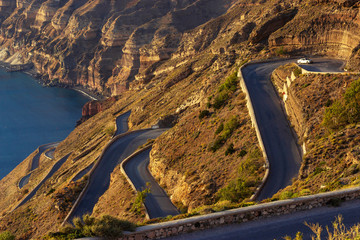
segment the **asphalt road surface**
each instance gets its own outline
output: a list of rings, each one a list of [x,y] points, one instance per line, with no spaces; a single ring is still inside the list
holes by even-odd
[[[138,191],[141,191],[147,188],[147,183],[151,184],[150,185],[150,193],[146,197],[145,202],[145,206],[148,212],[149,217],[151,218],[166,217],[170,215],[174,216],[179,214],[179,212],[175,206],[174,206],[164,190],[160,187],[156,181],[150,173],[148,169],[149,161],[149,156],[151,149],[148,149],[135,156],[124,165],[124,169],[126,173],[129,177]]]
[[[19,181],[19,187],[20,189],[24,187],[29,181],[31,174],[31,172],[37,168],[38,168],[39,164],[40,157],[42,154],[44,152],[49,149],[54,148],[60,143],[51,143],[40,146],[39,145],[38,152],[33,158],[31,162],[30,172]]]
[[[319,222],[323,229],[322,239],[327,239],[326,230],[326,226],[331,227],[335,219],[338,215],[342,215],[344,219],[343,223],[348,227],[352,226],[360,221],[360,200],[342,203],[341,207],[322,207],[311,210],[282,216],[272,217],[267,219],[238,224],[224,226],[222,227],[177,236],[166,239],[173,240],[234,240],[272,240],[276,239],[281,240],[287,235],[294,238],[298,231],[303,232],[303,240],[311,239],[313,232],[303,223],[305,222],[315,224]]]
[[[116,118],[116,131],[115,136],[119,135],[128,131],[128,119],[131,113],[131,111],[129,111],[121,115]],[[80,179],[90,171],[94,165],[94,163],[91,164],[79,172],[71,181],[76,181]]]
[[[133,153],[137,148],[147,142],[148,139],[153,139],[157,137],[163,133],[165,129],[158,129],[154,130],[150,129],[145,130],[137,131],[120,138],[111,144],[104,154],[100,161],[98,165],[94,170],[89,180],[89,186],[86,191],[83,197],[80,201],[78,205],[69,217],[69,222],[75,217],[80,217],[87,213],[92,213],[94,207],[98,200],[105,192],[108,189],[110,181],[110,175],[118,164]]]
[[[115,135],[119,135],[120,134],[128,131],[128,119],[131,113],[131,111],[129,111],[123,114],[118,117],[117,117],[116,121],[117,129]]]
[[[275,193],[289,185],[292,179],[297,177],[301,164],[302,158],[300,149],[297,143],[297,138],[291,129],[285,113],[282,111],[281,102],[271,82],[270,78],[272,71],[281,65],[296,61],[287,59],[264,63],[250,64],[242,69],[243,76],[253,103],[254,110],[260,131],[268,157],[270,168],[268,180],[256,200],[261,200],[272,197]],[[311,68],[317,71],[340,71],[343,61],[328,59],[313,59],[315,63],[311,64]]]
[[[55,163],[51,169],[45,177],[30,193],[16,206],[14,210],[21,206],[31,199],[36,193],[45,181],[49,179],[57,170],[59,170],[61,166],[65,163],[68,158],[70,154],[67,155]]]
[[[317,58],[313,59],[314,63],[312,64],[299,64],[301,67],[309,71],[318,72],[343,72],[343,68],[345,64],[344,61],[340,60],[332,59]]]

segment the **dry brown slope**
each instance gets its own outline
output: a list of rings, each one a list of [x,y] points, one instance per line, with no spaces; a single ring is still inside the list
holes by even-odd
[[[118,100],[108,109],[96,115],[76,128],[58,148],[55,154],[56,160],[71,152],[70,158],[27,205],[2,219],[1,227],[16,232],[18,236],[30,236],[38,238],[47,231],[58,227],[78,193],[79,186],[70,184],[69,180],[81,169],[94,162],[111,136],[116,116],[131,109],[130,125],[133,130],[153,125],[160,120],[177,119],[175,127],[156,140],[152,158],[152,171],[159,179],[177,204],[185,210],[216,202],[221,189],[243,183],[242,179],[250,173],[258,175],[248,184],[253,191],[262,173],[261,166],[248,172],[244,171],[248,157],[261,164],[261,158],[257,155],[255,134],[250,124],[242,93],[238,90],[231,94],[227,104],[217,110],[207,107],[208,101],[212,103],[226,77],[236,70],[236,65],[249,58],[260,58],[269,56],[266,38],[257,43],[249,43],[248,38],[256,39],[262,28],[275,24],[278,31],[272,36],[270,31],[270,40],[278,34],[284,35],[289,25],[295,24],[299,16],[304,16],[309,8],[300,6],[298,2],[274,1],[237,2],[223,15],[179,35],[174,31],[172,19],[175,15],[170,14],[163,18],[167,26],[161,31],[154,30],[160,22],[142,23],[142,28],[120,24],[131,23],[137,12],[154,5],[149,13],[160,11],[155,2],[146,1],[128,2],[124,5],[118,5],[113,1],[69,1],[54,14],[62,24],[56,25],[55,20],[44,22],[44,36],[32,35],[39,27],[34,25],[38,6],[20,7],[2,24],[4,44],[10,45],[14,39],[19,40],[16,47],[12,46],[9,52],[26,49],[34,54],[35,64],[39,70],[53,78],[68,84],[79,83],[101,91],[113,85],[114,93],[123,91],[122,84],[116,80],[124,66],[140,70],[136,76],[130,77],[129,90],[122,93]],[[127,212],[133,201],[134,194],[115,170],[112,185],[96,206],[96,215],[111,212],[115,215],[139,221],[143,218]],[[238,116],[240,125],[214,154],[209,149],[221,132],[215,133],[222,122],[229,122],[232,116]],[[149,36],[155,36],[151,42],[138,42],[138,37],[145,27],[150,29]],[[192,12],[201,1],[182,5],[179,0],[179,11]],[[23,220],[21,216],[26,216],[28,225],[34,219],[35,227],[28,230],[20,227]],[[101,7],[109,15],[96,15],[94,22],[89,21],[94,11]],[[199,112],[207,109],[212,115],[199,120]],[[333,23],[315,22],[315,28],[327,27]],[[108,73],[110,86],[105,86],[100,80]],[[115,202],[118,193],[124,201],[119,208]],[[235,153],[224,155],[232,142]],[[298,9],[297,16],[285,17],[296,8]],[[60,35],[52,38],[64,28],[66,37]],[[356,10],[345,8],[338,10],[344,13]],[[4,196],[4,202],[12,201],[12,196]],[[100,21],[97,17],[106,16],[110,19]],[[165,178],[176,185],[164,183]],[[186,193],[184,198],[179,194],[182,190]],[[65,199],[67,203],[58,205]],[[100,28],[105,21],[109,22]],[[35,29],[29,31],[31,25]],[[104,74],[98,71],[104,69]]]
[[[359,75],[343,75],[339,74],[315,75],[300,75],[291,85],[288,91],[288,98],[285,103],[291,122],[305,147],[306,151],[298,179],[293,184],[282,191],[273,198],[287,198],[350,187],[359,184],[358,178],[359,174],[359,164],[358,145],[360,140],[359,135],[359,125],[349,125],[342,129],[338,130],[329,130],[323,123],[325,111],[335,101],[342,98],[343,94],[353,81],[358,79]],[[273,76],[277,86],[282,86],[286,81],[286,76],[290,76],[292,71],[297,68],[292,65],[278,68],[274,73]],[[279,88],[281,94],[283,88]]]

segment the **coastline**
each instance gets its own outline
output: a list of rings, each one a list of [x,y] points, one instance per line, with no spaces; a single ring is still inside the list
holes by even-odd
[[[70,86],[54,82],[50,82],[45,76],[39,73],[38,72],[34,66],[33,66],[29,69],[23,70],[19,70],[19,72],[22,72],[30,76],[35,79],[38,83],[45,87],[52,87],[69,88],[81,93],[82,94],[86,96],[91,100],[89,101],[94,101],[103,100],[107,98],[105,96],[98,93],[85,88],[86,87],[80,86]],[[1,68],[8,72],[11,72],[11,64],[3,61],[0,61],[0,68]]]
[[[105,97],[99,94],[97,94],[93,92],[92,92],[85,88],[80,86],[74,86],[76,87],[71,87],[71,89],[72,89],[79,92],[84,95],[91,99],[92,101],[96,101],[103,100]]]

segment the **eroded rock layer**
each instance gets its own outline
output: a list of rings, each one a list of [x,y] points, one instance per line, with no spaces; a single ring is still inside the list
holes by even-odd
[[[52,0],[18,0],[15,7],[14,1],[8,1],[2,0],[0,4],[0,13],[3,17],[0,40],[3,46],[8,48],[10,55],[20,52],[24,62],[32,61],[40,73],[57,83],[69,85],[81,85],[98,92],[109,95],[117,95],[129,88],[130,83],[135,77],[154,63],[171,57],[172,53],[177,50],[181,36],[185,31],[192,29],[226,12],[234,0],[211,1],[199,0],[186,0],[174,1],[166,0],[154,1],[144,0],[136,1],[126,0],[122,1],[102,0],[89,1],[85,0],[70,0],[66,1]]]
[[[53,82],[72,86],[80,85],[105,95],[118,95],[129,89],[149,82],[157,74],[156,67],[165,60],[192,55],[205,49],[220,35],[227,35],[223,32],[219,32],[216,22],[212,23],[213,19],[237,7],[246,8],[253,6],[261,6],[265,1],[256,1],[248,2],[232,0],[179,0],[175,1],[167,0],[141,0],[137,1],[129,0],[120,1],[108,0],[68,0],[64,1],[54,0],[19,0],[15,1],[4,0],[0,2],[0,14],[1,28],[0,43],[9,52],[9,56],[17,54],[18,64],[32,61],[39,72]],[[235,43],[249,39],[253,45],[267,44],[272,51],[283,47],[289,52],[307,52],[313,54],[327,54],[351,59],[350,64],[355,66],[358,61],[359,31],[358,1],[309,1],[306,9],[300,7],[303,3],[299,1],[275,1],[271,8],[262,10],[255,21],[247,16],[249,12],[243,12],[236,17],[243,23],[247,23],[244,32],[237,32],[229,42]]]

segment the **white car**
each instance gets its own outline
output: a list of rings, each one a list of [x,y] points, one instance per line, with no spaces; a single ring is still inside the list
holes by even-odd
[[[297,63],[300,64],[309,64],[313,63],[313,61],[309,59],[305,58],[301,58],[297,60]]]

